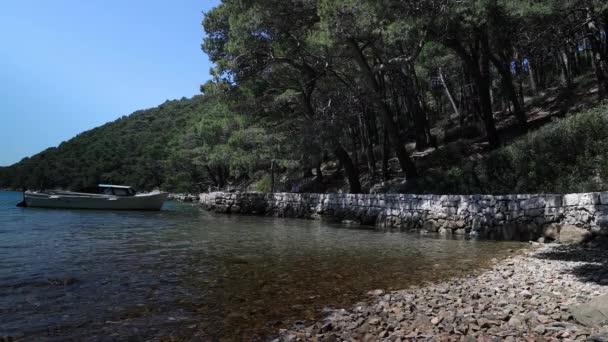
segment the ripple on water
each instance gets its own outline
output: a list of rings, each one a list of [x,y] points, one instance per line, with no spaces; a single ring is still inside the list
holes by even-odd
[[[46,340],[120,338],[137,337],[147,339],[168,336],[187,338],[194,335],[213,338],[237,339],[268,335],[296,320],[318,318],[325,306],[349,306],[362,299],[368,290],[377,288],[394,289],[469,273],[486,265],[491,259],[523,245],[487,241],[449,240],[404,233],[382,233],[369,230],[349,228],[317,222],[254,217],[216,216],[189,205],[170,203],[160,212],[111,212],[29,209],[13,207],[22,196],[18,193],[0,193],[0,322],[0,334]]]

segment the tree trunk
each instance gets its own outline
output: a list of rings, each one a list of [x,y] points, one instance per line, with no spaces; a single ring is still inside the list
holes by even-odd
[[[488,141],[492,149],[500,146],[500,140],[495,125],[495,119],[494,121],[490,90],[490,74],[489,61],[486,57],[482,57],[481,66],[481,72],[479,73],[477,82],[480,88],[479,92],[482,115],[487,135]]]
[[[534,74],[536,81],[537,90],[544,91],[546,88],[546,65],[544,57],[540,56],[538,60],[538,67],[537,69],[535,65],[535,68]]]
[[[558,51],[557,53],[556,51],[556,57],[561,73],[562,83],[565,88],[570,89],[572,88],[572,84],[571,77],[568,67],[568,58],[566,54],[562,51]]]
[[[537,87],[535,77],[535,70],[534,72],[535,65],[533,68],[533,61],[530,59],[528,59],[528,67],[529,75],[530,87],[532,91],[532,92],[535,96],[537,93]]]
[[[608,59],[604,53],[602,47],[601,40],[594,36],[590,38],[593,56],[592,61],[593,66],[598,84],[598,93],[600,98],[608,97]]]
[[[373,150],[374,146],[370,136],[370,128],[368,127],[367,120],[362,120],[362,116],[365,114],[358,115],[360,127],[362,135],[362,145],[367,161],[368,170],[372,178],[376,176],[375,167],[376,162]]]
[[[455,101],[446,83],[446,80],[444,76],[441,68],[439,68],[438,73],[439,71],[439,76],[447,96],[450,102],[455,114],[460,118],[460,113],[457,106]]]
[[[218,166],[217,168],[217,172],[218,186],[220,189],[224,187],[225,183],[224,173],[221,166]]]
[[[608,9],[604,9],[601,13],[597,13],[593,7],[587,7],[587,15],[588,23],[586,28],[589,39],[591,43],[592,57],[592,62],[598,84],[598,94],[601,99],[608,96],[608,53],[605,38],[602,37],[602,29],[605,36],[608,23]]]
[[[427,133],[426,126],[426,118],[419,105],[417,99],[410,95],[407,100],[408,104],[408,108],[412,116],[414,124],[414,129],[416,145],[415,150],[422,151],[429,147],[429,139]]]
[[[365,58],[358,45],[354,40],[350,40],[349,43],[353,56],[362,74],[366,86],[371,93],[371,99],[378,108],[381,113],[385,128],[387,129],[389,138],[392,144],[402,169],[405,173],[408,180],[413,180],[419,176],[414,163],[408,154],[403,143],[396,125],[393,119],[393,114],[388,105],[382,100],[382,93],[379,88],[378,84]]]
[[[414,67],[410,62],[407,65],[401,68],[402,75],[405,79],[406,85],[405,97],[406,101],[406,106],[411,116],[414,125],[416,145],[416,150],[420,151],[424,150],[430,146],[431,139],[428,128],[429,124],[426,115],[422,109],[417,91],[417,76]]]
[[[358,151],[357,136],[355,133],[355,129],[351,128],[349,128],[349,133],[351,137],[352,151],[354,164],[358,166],[360,165],[359,160]]]
[[[487,138],[491,148],[496,148],[500,146],[500,141],[493,116],[491,95],[490,90],[491,80],[490,67],[490,63],[488,54],[489,50],[489,44],[487,34],[479,31],[477,39],[481,46],[472,48],[471,52],[466,50],[459,41],[453,40],[448,41],[446,45],[459,55],[464,62],[476,85],[479,97],[479,110],[485,127]]]
[[[389,159],[390,147],[389,149],[388,134],[385,128],[383,138],[382,160],[382,172],[383,180],[387,182],[390,176],[389,173],[388,163]]]
[[[320,161],[317,165],[316,170],[316,176],[315,181],[322,185],[323,182],[323,175],[321,167],[321,163]]]
[[[274,166],[274,159],[273,161],[272,159],[270,168],[271,180],[271,193],[274,193],[275,191],[275,183]]]
[[[574,75],[580,75],[582,67],[580,62],[578,54],[575,47],[574,51],[570,50],[570,48],[568,48],[568,52],[569,56],[571,56],[574,61],[573,63],[572,63],[574,67],[572,68],[571,69]]]
[[[421,88],[419,79],[417,75],[415,67],[411,62],[410,67],[413,78],[413,83],[416,91],[416,95],[417,105],[420,112],[419,112],[423,119],[424,125],[425,130],[428,143],[431,147],[437,148],[437,141],[436,137],[432,135],[431,130],[431,122],[428,113],[429,113],[424,96],[425,95],[421,95]]]
[[[525,131],[527,124],[527,118],[525,113],[523,109],[517,92],[513,83],[513,79],[510,68],[507,61],[502,61],[498,58],[492,55],[491,57],[492,62],[498,71],[501,77],[501,84],[504,92],[509,100],[513,106],[514,114],[519,124],[522,131]]]
[[[519,102],[521,106],[523,115],[523,121],[524,119],[527,125],[527,118],[524,107],[525,107],[525,99],[524,92],[523,81],[521,77],[518,80],[518,87],[519,85],[518,92]]]
[[[219,182],[216,178],[216,176],[214,172],[212,170],[208,165],[205,165],[205,167],[212,181],[216,187],[219,187]]]
[[[350,193],[361,193],[361,186],[359,178],[359,172],[357,167],[353,163],[348,153],[341,144],[337,144],[334,150],[335,155],[339,160],[344,168],[349,183],[350,189]]]

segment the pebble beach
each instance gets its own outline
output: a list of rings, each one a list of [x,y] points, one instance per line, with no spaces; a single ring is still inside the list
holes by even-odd
[[[315,323],[298,321],[290,329],[282,330],[276,341],[608,341],[608,251],[606,238],[598,238],[588,243],[576,245],[546,244],[531,243],[529,249],[503,260],[497,260],[492,268],[479,274],[438,283],[389,292],[379,289],[370,291],[368,300],[347,308],[326,309],[327,314],[325,318]]]

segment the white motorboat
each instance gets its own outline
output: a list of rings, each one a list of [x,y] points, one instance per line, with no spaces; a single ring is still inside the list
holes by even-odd
[[[96,187],[87,189],[80,192],[64,191],[28,191],[24,192],[24,200],[18,206],[29,207],[79,209],[116,210],[160,210],[169,193],[157,191],[146,193],[137,194],[133,188],[129,186],[125,186],[101,184]]]

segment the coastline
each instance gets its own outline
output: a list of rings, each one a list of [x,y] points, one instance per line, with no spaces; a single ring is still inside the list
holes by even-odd
[[[296,322],[291,328],[280,331],[274,342],[293,341],[333,341],[337,340],[378,341],[414,341],[418,340],[445,341],[537,341],[541,340],[608,341],[608,323],[605,319],[608,314],[608,240],[601,237],[588,243],[579,245],[533,244],[529,251],[498,262],[489,270],[477,275],[386,293],[381,289],[369,291],[369,300],[345,309],[331,309],[325,318],[313,323]]]
[[[168,200],[172,200],[189,203],[194,202],[198,202],[199,200],[199,196],[197,195],[186,193],[169,193],[168,197],[167,198]]]
[[[218,192],[199,194],[199,203],[208,210],[218,213],[269,216],[288,218],[318,219],[374,227],[379,230],[407,230],[433,232],[445,235],[470,235],[494,240],[539,241],[568,240],[575,239],[581,241],[593,235],[608,234],[608,192],[565,194],[466,195],[373,194],[357,194],[335,193],[326,194],[300,193]]]

